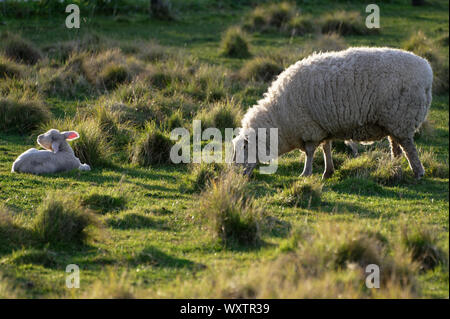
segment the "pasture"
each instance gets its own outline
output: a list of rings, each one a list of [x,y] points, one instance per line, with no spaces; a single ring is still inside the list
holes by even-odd
[[[66,29],[64,11],[59,8],[9,7],[0,5],[0,298],[194,298],[449,298],[449,97],[448,92],[449,30],[448,1],[428,0],[425,6],[412,6],[408,0],[391,0],[380,3],[380,30],[370,31],[365,27],[365,1],[298,1],[294,3],[246,1],[172,0],[170,19],[149,18],[146,1],[117,1],[117,8],[103,2],[103,7],[81,9],[81,29]],[[414,138],[426,173],[416,182],[405,158],[391,162],[387,140],[359,146],[359,157],[354,157],[341,141],[332,144],[336,171],[332,178],[321,181],[324,163],[320,149],[316,151],[312,178],[300,178],[304,157],[299,150],[280,157],[276,174],[262,176],[257,169],[249,180],[221,165],[171,164],[168,155],[172,144],[168,137],[174,127],[192,128],[192,119],[201,119],[205,127],[237,127],[244,112],[261,98],[274,77],[289,65],[315,51],[340,50],[350,46],[386,46],[411,50],[431,61],[435,76],[433,102],[426,122]],[[70,143],[81,162],[91,164],[92,171],[77,171],[39,176],[11,173],[11,165],[20,153],[37,146],[36,137],[50,128],[79,131],[81,138]],[[380,290],[365,287],[365,266],[376,263],[381,269]],[[66,289],[66,265],[80,266],[80,289]]]

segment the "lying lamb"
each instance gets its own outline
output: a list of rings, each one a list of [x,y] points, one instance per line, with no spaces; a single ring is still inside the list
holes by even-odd
[[[417,180],[424,176],[424,169],[419,159],[413,139],[413,135],[425,119],[431,103],[433,74],[429,63],[424,59],[406,51],[387,48],[351,48],[339,52],[317,53],[292,65],[278,76],[263,98],[246,113],[242,121],[243,132],[249,127],[257,132],[257,128],[278,128],[278,156],[297,148],[306,153],[306,159],[302,176],[312,175],[312,163],[315,150],[321,143],[325,161],[324,178],[330,177],[334,171],[331,150],[331,141],[337,139],[359,142],[369,142],[381,139],[387,136],[390,142],[392,157],[399,156],[404,152]],[[233,140],[235,153],[249,148],[247,133],[242,133]],[[250,174],[257,163],[248,163],[248,156],[244,154],[245,173]]]
[[[37,143],[47,150],[38,150],[34,148],[28,150],[20,155],[13,164],[12,168],[12,172],[19,172],[35,174],[46,174],[72,170],[75,169],[90,171],[90,166],[86,164],[81,164],[80,160],[75,156],[73,150],[67,142],[79,138],[79,134],[75,131],[59,132],[60,130],[52,129],[47,132],[38,136]]]

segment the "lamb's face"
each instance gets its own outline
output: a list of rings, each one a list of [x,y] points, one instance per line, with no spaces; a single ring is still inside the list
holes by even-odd
[[[56,129],[51,129],[43,134],[39,135],[37,139],[37,143],[46,149],[55,153],[58,152],[62,143],[65,143],[66,140],[73,140],[78,138],[79,134],[74,131],[61,132]]]

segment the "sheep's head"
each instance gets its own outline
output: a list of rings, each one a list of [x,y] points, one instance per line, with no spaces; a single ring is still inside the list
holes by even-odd
[[[75,131],[69,131],[61,132],[56,129],[51,129],[43,134],[39,135],[37,139],[37,143],[46,149],[52,151],[56,153],[60,150],[61,146],[68,141],[74,140],[79,138],[79,134]]]
[[[232,163],[244,166],[244,175],[250,175],[257,164],[257,158],[256,153],[257,143],[250,145],[248,136],[241,134],[232,140],[233,146],[233,152]]]

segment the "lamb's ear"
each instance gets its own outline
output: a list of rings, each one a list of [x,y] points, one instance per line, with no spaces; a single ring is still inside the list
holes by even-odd
[[[76,139],[79,138],[79,134],[75,131],[68,131],[60,133],[63,134],[66,140],[71,141]]]
[[[52,150],[55,154],[56,153],[59,151],[59,147],[60,143],[59,141],[54,141],[53,143],[52,141],[51,147],[52,145]]]

